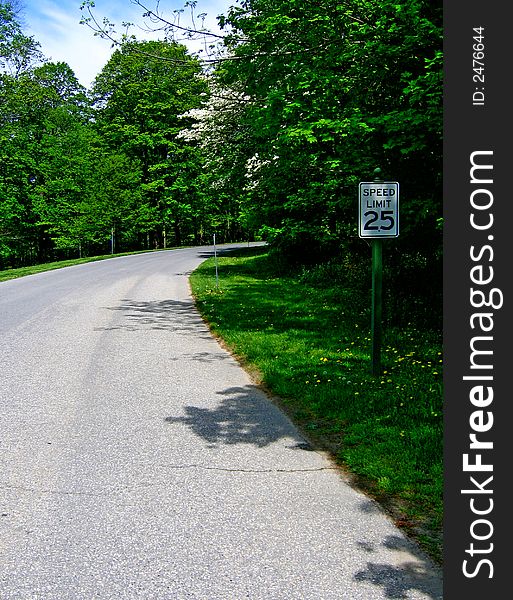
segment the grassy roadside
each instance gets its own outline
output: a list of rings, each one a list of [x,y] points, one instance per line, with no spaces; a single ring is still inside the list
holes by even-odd
[[[379,501],[403,530],[412,537],[441,565],[442,559],[443,470],[442,367],[441,331],[418,330],[412,322],[406,327],[384,329],[383,376],[375,378],[370,373],[370,293],[342,276],[336,282],[321,271],[311,271],[298,276],[280,275],[264,249],[242,249],[218,260],[220,286],[216,287],[214,260],[208,259],[191,275],[191,285],[198,307],[214,333],[218,335],[263,386],[278,398],[279,403],[312,442],[330,452],[358,487]]]
[[[0,271],[0,282],[18,278],[25,276],[61,268],[114,258],[136,254],[141,254],[150,252],[154,252],[154,250],[148,250],[144,251],[130,252],[124,253],[104,255],[59,261],[12,269]]]

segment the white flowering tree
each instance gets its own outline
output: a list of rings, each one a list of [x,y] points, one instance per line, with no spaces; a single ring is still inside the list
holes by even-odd
[[[222,239],[239,239],[248,234],[247,205],[248,191],[258,188],[259,174],[257,164],[259,158],[252,153],[251,129],[246,125],[246,116],[251,100],[249,96],[232,89],[221,88],[216,82],[214,76],[207,76],[210,91],[203,106],[189,111],[181,117],[188,122],[188,127],[182,130],[178,137],[198,144],[204,163],[205,182],[210,196],[209,207],[211,211],[212,227],[220,234]]]

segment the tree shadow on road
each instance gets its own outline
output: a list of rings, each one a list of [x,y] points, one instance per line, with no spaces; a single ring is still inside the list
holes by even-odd
[[[171,416],[165,419],[168,423],[186,425],[198,436],[204,439],[212,448],[222,444],[230,445],[237,444],[250,444],[260,448],[264,447],[282,438],[291,438],[291,448],[308,449],[308,445],[304,439],[300,437],[289,421],[267,398],[257,387],[248,385],[243,387],[233,387],[216,393],[224,398],[212,407],[184,406],[185,415],[179,417]]]
[[[210,406],[185,406],[183,416],[169,416],[164,420],[171,425],[188,427],[196,435],[205,441],[210,449],[224,445],[248,444],[261,449],[280,440],[286,440],[286,447],[295,450],[312,450],[312,448],[285,416],[257,386],[248,385],[228,388],[216,394],[221,397]],[[442,579],[439,571],[418,549],[411,541],[399,535],[390,535],[379,540],[362,539],[356,543],[370,558],[374,553],[375,561],[369,560],[363,570],[352,572],[354,581],[373,585],[383,590],[381,597],[397,600],[410,599],[413,594],[434,600],[442,600]],[[382,511],[374,501],[364,498],[356,509],[373,519],[373,514]],[[383,548],[393,552],[382,553]]]
[[[411,597],[412,592],[421,592],[427,598],[438,600],[443,599],[443,591],[441,571],[424,557],[409,540],[398,535],[390,535],[381,543],[386,549],[398,551],[398,559],[394,564],[383,562],[368,562],[366,569],[355,574],[354,580],[364,582],[369,582],[378,587],[382,587],[386,597],[395,600],[407,599]],[[373,545],[366,542],[359,542],[360,547],[371,554],[376,551]]]
[[[195,352],[193,353],[182,353],[178,356],[172,357],[168,356],[167,360],[178,362],[179,361],[193,361],[202,363],[207,364],[217,363],[220,361],[225,361],[231,359],[230,355],[224,352]]]
[[[103,307],[107,310],[120,313],[119,317],[114,319],[112,323],[104,327],[96,328],[95,331],[120,330],[136,331],[146,329],[171,331],[186,334],[194,333],[198,336],[210,339],[207,329],[192,300],[182,301],[169,299],[157,301],[138,301],[130,299],[122,299],[118,306]]]

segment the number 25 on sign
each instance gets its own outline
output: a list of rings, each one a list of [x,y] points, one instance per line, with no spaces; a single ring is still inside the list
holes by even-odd
[[[399,236],[399,182],[393,182],[375,181],[373,182],[360,182],[359,187],[359,212],[358,233],[360,238],[394,238]]]

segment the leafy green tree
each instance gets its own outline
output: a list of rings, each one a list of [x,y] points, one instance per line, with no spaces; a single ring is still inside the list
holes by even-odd
[[[30,82],[39,95],[39,101],[31,104],[37,109],[39,117],[38,128],[34,135],[38,141],[31,151],[37,159],[37,172],[34,176],[33,209],[38,218],[38,224],[44,233],[50,237],[57,249],[78,248],[80,253],[84,237],[80,231],[80,224],[83,219],[82,205],[91,170],[88,166],[89,149],[95,138],[89,122],[91,112],[85,90],[79,83],[71,68],[65,62],[45,64],[33,70],[30,76]]]
[[[106,152],[100,143],[90,153],[88,157],[88,168],[89,166],[87,192],[82,205],[81,231],[85,239],[104,247],[112,238],[114,242],[114,251],[120,251],[129,249],[133,247],[141,228],[141,167],[137,160],[129,158],[124,153]]]
[[[42,61],[43,56],[40,50],[40,44],[35,41],[33,37],[24,35],[15,11],[15,2],[7,0],[0,0],[0,73],[7,73],[15,77],[21,73],[30,69],[30,67]]]
[[[195,146],[176,136],[184,126],[179,116],[190,109],[200,105],[206,86],[198,61],[191,57],[184,46],[173,42],[137,42],[129,41],[117,50],[94,82],[93,95],[97,110],[96,119],[98,130],[107,148],[124,154],[140,164],[142,175],[141,226],[157,245],[162,246],[165,238],[177,245],[197,238],[203,207],[198,182],[201,171],[201,159]]]
[[[0,188],[1,192],[0,217],[4,260],[13,264],[49,260],[56,256],[55,249],[81,248],[82,237],[77,230],[83,211],[81,207],[88,184],[87,174],[91,171],[87,165],[93,133],[90,122],[91,113],[85,91],[68,65],[64,63],[45,63],[15,77],[4,75],[0,95],[3,101],[0,116],[2,127],[2,165],[0,169]]]
[[[0,89],[0,222],[1,256],[6,261],[30,262],[34,256],[37,233],[36,220],[31,208],[31,197],[37,166],[37,162],[31,152],[34,143],[33,130],[29,124],[31,110],[30,103],[33,97],[25,79],[19,80],[3,74]]]
[[[29,199],[34,162],[28,151],[30,143],[30,133],[23,129],[24,116],[30,111],[30,106],[21,101],[25,84],[19,81],[29,69],[43,59],[38,43],[32,38],[24,35],[16,13],[14,2],[0,0],[0,263],[14,259],[29,260],[33,250],[32,242],[34,222]]]

